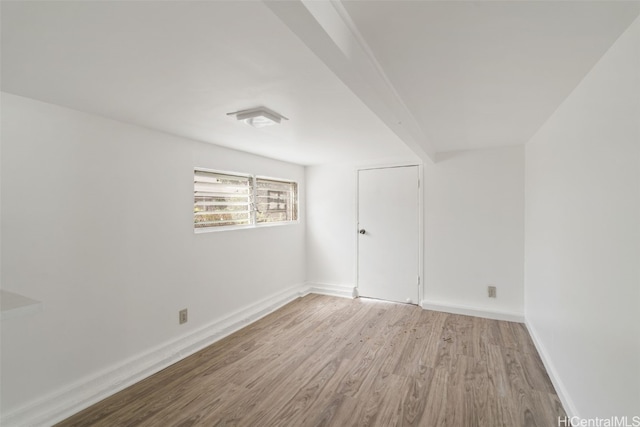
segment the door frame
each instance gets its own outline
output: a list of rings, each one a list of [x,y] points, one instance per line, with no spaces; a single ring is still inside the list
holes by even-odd
[[[418,234],[418,278],[419,282],[418,287],[418,299],[417,306],[422,307],[424,296],[424,199],[424,172],[424,168],[422,163],[414,162],[398,162],[400,163],[385,164],[363,167],[357,167],[354,172],[355,178],[355,226],[354,233],[356,233],[355,246],[355,261],[354,276],[355,280],[354,293],[354,297],[359,297],[359,238],[357,234],[359,230],[359,172],[364,170],[385,169],[405,167],[417,167],[418,169]]]

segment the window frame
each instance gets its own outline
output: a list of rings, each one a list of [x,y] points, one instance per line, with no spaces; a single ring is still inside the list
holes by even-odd
[[[299,186],[299,182],[295,180],[253,174],[200,167],[193,167],[194,185],[194,209],[195,207],[195,176],[197,172],[201,172],[239,177],[245,178],[249,178],[250,198],[249,204],[251,209],[249,224],[226,225],[218,226],[195,227],[195,208],[193,219],[193,229],[195,234],[223,231],[249,229],[265,227],[269,227],[296,224],[300,223]],[[257,198],[257,180],[263,180],[294,184],[294,192],[293,199],[296,218],[292,220],[267,222],[258,222],[256,214],[257,212],[257,206],[256,202]]]

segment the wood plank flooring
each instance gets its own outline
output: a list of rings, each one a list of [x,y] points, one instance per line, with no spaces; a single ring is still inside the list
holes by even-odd
[[[228,337],[58,424],[62,426],[447,426],[455,427],[480,426],[556,426],[565,413],[525,327],[520,324],[423,310],[415,306],[359,299],[353,300],[311,294],[299,299]]]

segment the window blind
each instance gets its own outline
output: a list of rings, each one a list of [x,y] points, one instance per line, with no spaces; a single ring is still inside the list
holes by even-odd
[[[298,215],[297,208],[297,184],[294,182],[283,181],[261,178],[256,178],[255,190],[256,204],[256,223],[263,223],[295,221]]]
[[[202,228],[235,225],[247,225],[252,223],[252,178],[248,176],[236,175],[196,170],[194,174],[194,228]]]

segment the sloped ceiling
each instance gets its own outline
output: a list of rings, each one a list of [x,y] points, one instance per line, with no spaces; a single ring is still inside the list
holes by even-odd
[[[436,151],[478,148],[526,143],[637,16],[640,6],[639,2],[543,1],[524,2],[513,1],[462,2],[388,1],[376,2],[344,1],[344,6],[395,89],[422,128],[430,136]]]
[[[295,1],[184,2],[16,2],[2,1],[2,90],[199,140],[305,165],[394,159],[415,155],[427,160],[440,151],[523,144],[532,136],[640,12],[640,2],[479,2],[381,1],[305,2]],[[226,116],[227,112],[264,105],[291,119],[280,126],[255,129]]]

